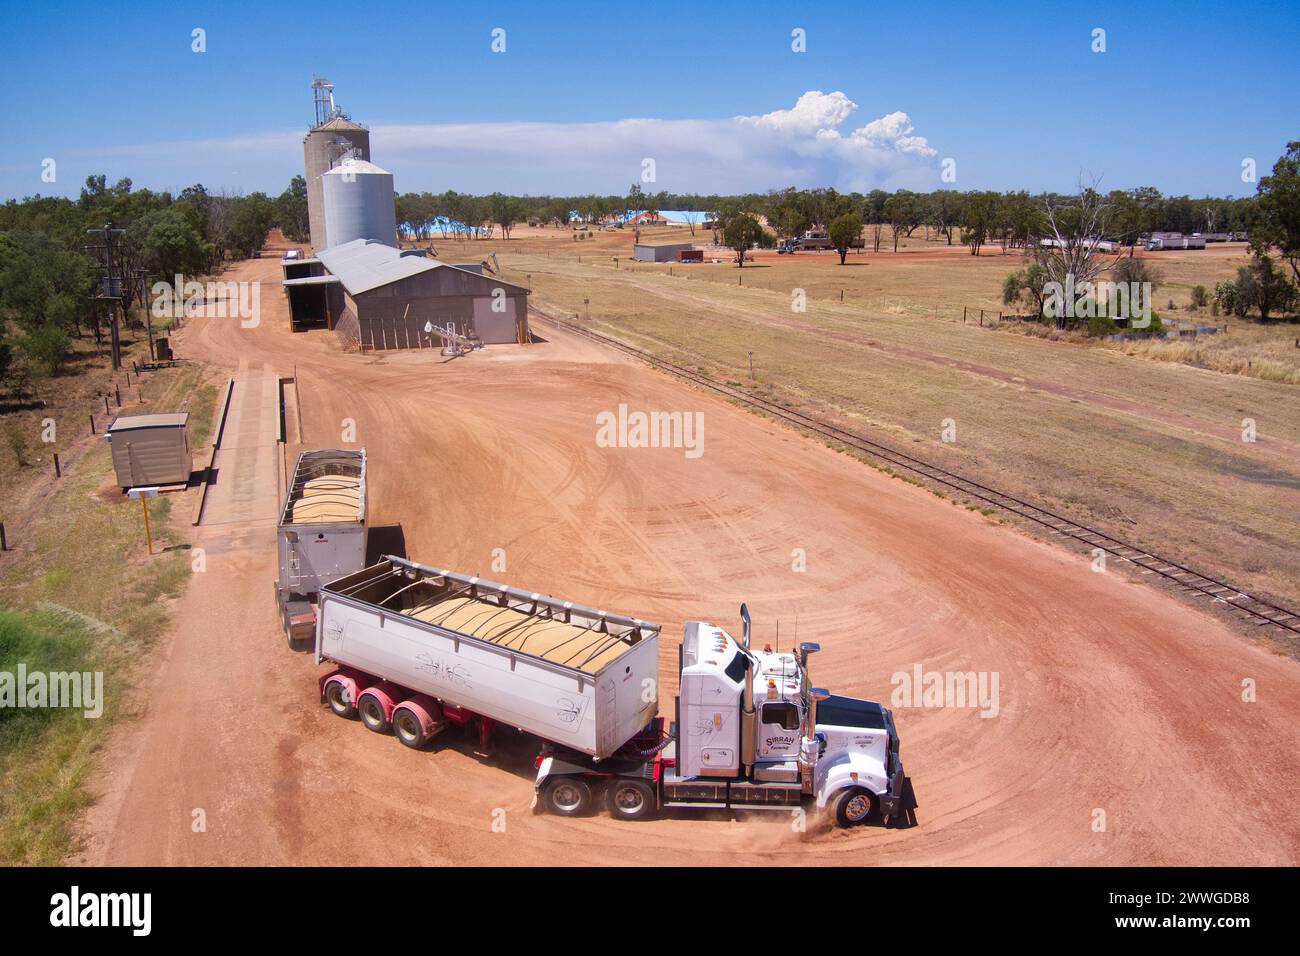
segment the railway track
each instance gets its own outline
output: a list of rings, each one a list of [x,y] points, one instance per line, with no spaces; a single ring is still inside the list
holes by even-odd
[[[545,322],[626,353],[662,370],[802,429],[852,448],[895,467],[923,477],[1004,512],[1010,513],[1049,529],[1052,534],[1078,541],[1093,549],[1118,558],[1169,581],[1195,596],[1202,596],[1236,609],[1258,626],[1272,626],[1300,636],[1300,614],[1255,597],[1243,589],[1130,544],[1110,534],[955,473],[848,430],[716,381],[699,373],[592,330],[576,322],[550,315],[530,304],[530,311]]]

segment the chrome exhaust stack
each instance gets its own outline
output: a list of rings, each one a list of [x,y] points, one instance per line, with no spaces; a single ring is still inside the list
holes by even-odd
[[[746,777],[752,777],[754,764],[756,760],[757,722],[753,686],[755,675],[747,665],[745,672],[742,694],[741,746],[741,763]],[[742,625],[742,641],[747,657],[747,663],[753,659],[748,658],[751,632],[751,617],[746,604],[742,604],[740,610]]]
[[[813,774],[820,751],[820,744],[816,737],[816,714],[818,701],[826,699],[831,695],[825,688],[810,688],[807,695],[806,721],[805,732],[800,743],[799,764],[801,791],[806,794],[812,794],[814,790],[814,779]]]
[[[815,726],[812,717],[815,710],[815,704],[810,698],[810,678],[808,668],[808,660],[811,655],[820,651],[820,645],[814,642],[804,642],[799,644],[798,653],[798,659],[800,667],[800,693],[806,704],[804,718],[803,736],[807,737],[812,736]]]

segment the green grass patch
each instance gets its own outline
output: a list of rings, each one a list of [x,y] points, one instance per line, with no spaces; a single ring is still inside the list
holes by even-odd
[[[105,718],[86,716],[88,700],[82,699],[83,708],[17,707],[17,688],[11,683],[3,691],[14,696],[0,707],[0,863],[43,865],[59,864],[73,837],[72,826],[75,815],[90,802],[83,786],[97,737],[88,726]],[[97,648],[105,629],[89,619],[56,605],[44,604],[31,612],[0,611],[0,684],[17,681],[21,664],[28,673],[65,673],[77,675],[98,670]]]
[[[104,712],[100,718],[86,718],[82,710],[0,708],[0,865],[55,865],[76,850],[75,818],[92,800],[85,786],[94,753],[102,744],[130,686],[131,671],[169,624],[168,602],[182,591],[190,576],[190,552],[180,532],[170,526],[170,516],[179,499],[167,494],[147,501],[155,553],[146,556],[142,505],[121,495],[111,482],[112,464],[107,443],[96,442],[61,480],[48,512],[36,519],[25,542],[0,567],[0,672],[15,672],[20,661],[30,671],[103,672]],[[202,369],[191,367],[155,372],[156,407],[189,409],[192,447],[201,448],[211,427],[218,388],[204,383]]]

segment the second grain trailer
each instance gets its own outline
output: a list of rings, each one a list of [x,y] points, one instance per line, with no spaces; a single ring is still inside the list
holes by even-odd
[[[276,600],[289,644],[309,640],[315,632],[315,598],[320,588],[365,566],[368,533],[365,450],[324,449],[301,452],[289,480],[278,523],[277,540],[279,573],[276,585]]]

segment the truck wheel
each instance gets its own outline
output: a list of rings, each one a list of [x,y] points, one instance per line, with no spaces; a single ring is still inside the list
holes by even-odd
[[[656,807],[656,796],[653,786],[646,781],[638,779],[617,779],[607,787],[607,806],[612,817],[625,820],[643,820],[653,815]]]
[[[413,749],[421,749],[427,741],[422,722],[415,712],[406,707],[399,707],[394,713],[392,724],[395,734],[401,743]]]
[[[388,733],[390,726],[383,706],[376,695],[369,693],[363,693],[358,701],[357,710],[361,721],[366,728],[377,733]]]
[[[346,701],[346,689],[342,681],[334,680],[327,685],[325,693],[326,699],[332,711],[338,716],[350,719],[356,716],[357,711],[353,703]]]
[[[583,778],[576,776],[560,776],[548,782],[544,790],[544,799],[547,809],[560,816],[578,816],[586,813],[590,806],[592,795],[590,786]]]
[[[871,816],[875,808],[875,801],[873,795],[868,791],[859,787],[846,789],[837,799],[835,805],[835,816],[837,824],[842,828],[846,828],[862,824]]]

